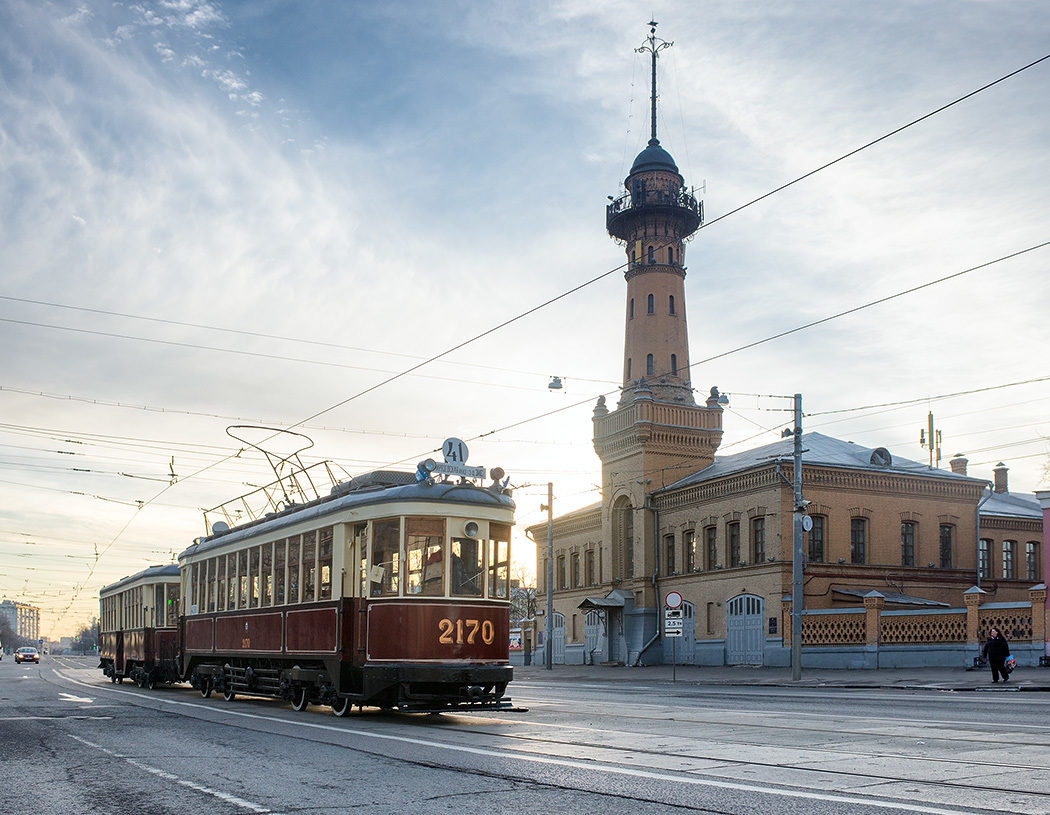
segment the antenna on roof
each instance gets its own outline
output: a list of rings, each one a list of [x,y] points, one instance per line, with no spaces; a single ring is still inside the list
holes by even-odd
[[[656,36],[656,28],[658,24],[655,20],[651,20],[648,25],[650,26],[650,34],[645,44],[635,49],[637,53],[647,52],[651,54],[651,134],[650,145],[660,144],[657,138],[657,118],[656,114],[657,102],[656,67],[657,56],[659,52],[666,48],[670,47],[675,43],[662,40]]]

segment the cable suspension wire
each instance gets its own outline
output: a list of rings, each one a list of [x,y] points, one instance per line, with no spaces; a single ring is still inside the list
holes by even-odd
[[[471,338],[463,341],[326,408],[314,413],[286,429],[293,429],[366,395],[458,350],[498,331],[609,276],[625,267],[625,263],[592,278]],[[870,147],[1030,68],[1050,58],[1048,54],[941,107],[795,179],[704,224],[701,228],[706,228]],[[706,359],[690,367],[717,359],[806,329],[953,278],[971,271],[989,266],[999,260],[987,263],[840,313]],[[109,550],[124,533],[141,511],[174,486],[168,484],[152,498],[140,505],[99,556]],[[473,437],[481,438],[585,404],[589,400],[579,402]],[[230,455],[204,467],[180,481],[188,480],[234,457]],[[1048,245],[1045,243],[999,259],[1003,260]],[[71,599],[65,611],[59,617],[60,621],[76,599],[78,591]],[[88,580],[99,562],[97,557],[89,572]]]

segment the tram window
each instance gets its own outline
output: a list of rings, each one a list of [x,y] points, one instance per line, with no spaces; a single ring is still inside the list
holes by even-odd
[[[227,609],[232,610],[236,608],[236,591],[237,587],[236,568],[236,554],[228,554],[226,557],[227,579]]]
[[[264,607],[272,605],[273,595],[273,542],[263,544],[261,557],[262,579],[262,588],[261,603]]]
[[[274,561],[274,605],[284,605],[286,596],[286,575],[285,570],[287,541],[283,539],[276,542],[275,546]]]
[[[216,585],[217,589],[216,596],[216,611],[224,611],[226,607],[228,591],[227,587],[226,564],[226,557],[221,555],[215,560],[217,574],[216,577]]]
[[[196,574],[199,568],[195,563],[188,568],[188,579],[190,590],[191,613],[196,613],[198,608],[198,587],[196,578]],[[124,605],[125,607],[125,618],[130,623],[130,594],[126,592]]]
[[[318,600],[331,600],[332,590],[332,564],[333,552],[332,541],[333,531],[331,527],[324,527],[319,534],[319,553],[318,557],[319,569],[319,585]]]
[[[484,576],[483,553],[481,542],[472,538],[453,538],[451,544],[451,570],[452,594],[458,596],[481,596],[483,592],[483,582]]]
[[[317,578],[316,566],[317,562],[317,535],[316,530],[302,535],[302,603],[312,602],[316,599],[315,595]]]
[[[167,627],[173,627],[177,625],[178,621],[178,612],[179,588],[177,584],[167,584],[166,588],[165,619]]]
[[[490,523],[489,558],[489,596],[504,599],[509,598],[509,564],[510,542],[510,525]]]
[[[215,597],[216,577],[218,561],[214,558],[208,560],[206,573],[207,575],[207,592],[206,601],[207,609],[210,613],[215,611]]]
[[[360,565],[359,584],[357,596],[362,597],[367,596],[367,573],[366,569],[367,543],[366,533],[367,525],[362,523],[354,526],[350,554],[347,562],[352,563],[354,553],[356,552],[359,558]]]
[[[406,594],[444,595],[444,519],[436,518],[406,518],[406,557],[407,563]]]
[[[288,539],[288,604],[294,604],[300,602],[300,541],[298,535]]]
[[[370,577],[371,589],[370,593],[374,596],[397,594],[399,590],[400,550],[400,519],[373,521],[373,534]]]
[[[252,608],[258,607],[260,595],[259,575],[260,559],[260,551],[259,547],[253,547],[249,550],[248,583],[248,605]]]
[[[241,550],[237,555],[238,581],[238,591],[237,608],[242,609],[248,607],[248,581],[249,577],[248,564],[248,550]]]

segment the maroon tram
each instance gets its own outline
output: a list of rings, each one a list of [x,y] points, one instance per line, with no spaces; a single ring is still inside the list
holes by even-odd
[[[124,678],[130,678],[141,686],[153,688],[158,682],[176,682],[180,680],[176,661],[178,649],[177,632],[180,582],[178,565],[153,566],[105,587],[100,591],[99,644],[100,668],[114,682],[122,682]]]
[[[514,503],[498,469],[488,487],[475,478],[435,476],[433,462],[425,462],[416,473],[379,470],[335,485],[329,494],[299,504],[287,498],[291,490],[279,481],[259,491],[268,496],[285,495],[281,509],[234,526],[221,520],[179,556],[180,604],[177,658],[167,664],[171,674],[191,683],[205,697],[216,691],[231,701],[238,693],[286,698],[297,711],[314,704],[330,705],[336,715],[345,715],[354,705],[423,712],[511,708],[505,691],[513,675],[509,660],[510,542]],[[248,495],[213,510],[232,522],[251,502]],[[116,654],[103,658],[103,669],[116,678],[127,674]],[[285,478],[312,485],[318,479],[310,471],[322,464]],[[169,673],[142,666],[146,682],[165,680]]]

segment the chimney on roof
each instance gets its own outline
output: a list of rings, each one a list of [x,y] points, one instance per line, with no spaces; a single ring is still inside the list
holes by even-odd
[[[966,476],[967,472],[968,459],[961,454],[956,454],[949,462],[952,473]]]
[[[994,493],[1004,494],[1008,492],[1008,476],[1007,478],[1008,468],[1001,462],[993,468],[994,484]]]

